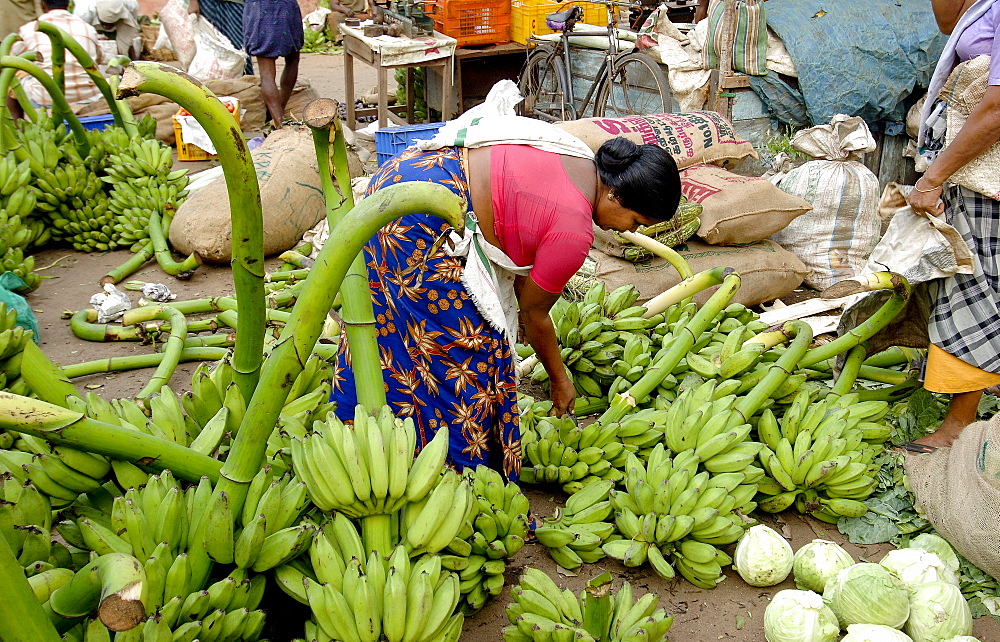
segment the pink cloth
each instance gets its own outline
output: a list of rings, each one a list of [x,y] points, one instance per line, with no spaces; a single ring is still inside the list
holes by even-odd
[[[94,27],[66,10],[56,9],[43,14],[35,21],[28,22],[20,28],[19,34],[23,41],[15,42],[11,50],[12,55],[18,55],[23,52],[31,50],[38,51],[43,60],[37,64],[47,73],[52,74],[51,54],[52,50],[50,39],[46,34],[36,31],[37,21],[48,22],[62,29],[75,39],[97,64],[103,63],[102,52],[98,44],[98,35]],[[67,51],[65,56],[64,77],[64,95],[68,103],[77,103],[88,102],[100,97],[100,91],[72,53]],[[21,83],[30,99],[39,105],[49,106],[53,103],[47,92],[37,80],[30,76],[22,79]]]
[[[994,2],[984,15],[968,26],[960,35],[956,43],[956,53],[961,61],[965,61],[981,55],[991,55],[991,61],[988,84],[992,86],[1000,85],[1000,36],[1000,4],[1000,0]]]
[[[491,148],[491,177],[494,229],[502,250],[517,266],[533,265],[529,276],[541,289],[558,294],[582,265],[594,240],[592,204],[566,174],[560,155],[524,145],[495,145]]]

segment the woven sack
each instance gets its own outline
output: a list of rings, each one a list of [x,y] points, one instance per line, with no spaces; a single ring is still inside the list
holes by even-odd
[[[557,126],[581,139],[595,152],[603,143],[611,138],[621,136],[639,144],[655,144],[665,149],[672,155],[679,169],[702,163],[711,163],[725,167],[734,166],[748,157],[759,158],[752,144],[737,134],[732,123],[716,112],[708,111],[695,111],[685,113],[633,116],[618,118],[588,118],[556,123]]]
[[[966,427],[950,448],[943,448],[930,455],[907,455],[903,462],[910,487],[915,496],[915,506],[944,538],[962,555],[975,565],[996,579],[1000,579],[1000,414],[989,420],[974,423]]]
[[[950,96],[946,113],[946,144],[950,145],[967,121],[970,114],[983,99],[986,90],[991,59],[990,55],[982,55],[961,64],[953,71],[946,84],[950,89]],[[1000,141],[994,143],[978,156],[958,170],[949,178],[950,182],[960,185],[996,200],[1000,200]]]
[[[760,177],[739,175],[714,165],[697,165],[681,170],[681,186],[684,197],[703,206],[698,236],[706,242],[715,245],[732,245],[750,243],[766,238],[783,229],[796,218],[810,211],[813,207],[806,200],[783,191],[768,180]]]
[[[708,10],[709,28],[710,36],[704,51],[706,68],[718,68],[720,52],[727,48],[732,49],[733,55],[732,65],[735,70],[750,75],[767,75],[768,40],[764,7],[759,0],[712,0]],[[726,42],[722,25],[728,2],[735,2],[735,19],[731,41]]]
[[[749,307],[785,296],[799,286],[808,270],[794,255],[772,241],[764,240],[741,246],[712,246],[692,237],[687,243],[674,248],[690,265],[694,273],[721,266],[733,268],[743,279],[733,301]],[[636,263],[592,249],[589,256],[596,262],[595,277],[604,283],[608,291],[623,285],[634,285],[640,293],[639,303],[645,302],[680,282],[681,278],[677,270],[663,259],[656,257]],[[695,303],[703,304],[717,288],[712,287],[694,296]]]

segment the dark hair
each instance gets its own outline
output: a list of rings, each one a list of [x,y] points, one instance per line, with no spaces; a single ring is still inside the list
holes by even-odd
[[[620,201],[623,206],[649,218],[668,221],[676,212],[681,198],[681,186],[678,168],[672,156],[664,149],[652,144],[639,145],[623,137],[616,137],[604,142],[596,153],[595,159],[600,179]]]
[[[41,0],[49,10],[56,10],[60,9],[67,10],[69,6],[70,0]]]

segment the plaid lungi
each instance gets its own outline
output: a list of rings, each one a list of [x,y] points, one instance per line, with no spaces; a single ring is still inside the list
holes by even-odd
[[[989,372],[1000,373],[1000,262],[997,257],[1000,246],[1000,202],[958,185],[950,185],[943,194],[946,221],[959,231],[972,253],[974,264],[973,274],[957,274],[948,278],[931,281],[927,285],[932,307],[929,322],[930,341],[950,354],[972,365]]]

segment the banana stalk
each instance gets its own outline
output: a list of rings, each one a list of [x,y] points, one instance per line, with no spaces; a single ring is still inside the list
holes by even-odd
[[[101,373],[122,372],[130,370],[157,367],[164,359],[164,353],[152,353],[154,354],[133,355],[96,360],[64,366],[61,370],[64,377],[71,379]],[[217,361],[223,358],[229,353],[229,349],[218,347],[186,347],[180,352],[179,363],[183,363],[195,361]],[[50,399],[44,400],[56,403]],[[32,386],[33,392],[36,387]]]
[[[650,366],[639,380],[635,382],[627,392],[617,395],[599,420],[604,424],[619,421],[638,403],[644,402],[687,353],[697,339],[729,304],[741,285],[741,277],[731,268],[724,268],[723,282],[705,303],[687,323],[681,333],[673,338],[665,354]]]
[[[57,26],[40,20],[37,25],[37,30],[46,34],[52,43],[54,55],[57,48],[59,49],[64,63],[66,50],[72,54],[97,87],[106,101],[117,126],[125,128],[125,121],[121,112],[121,106],[115,99],[111,86],[102,74],[94,60],[76,39]],[[64,84],[62,78],[56,78],[55,69],[55,54],[53,60],[53,76],[61,88]],[[63,69],[61,65],[58,73],[63,76]]]
[[[146,580],[145,567],[135,557],[122,553],[108,553],[97,558],[78,571],[70,581],[52,593],[49,599],[49,604],[53,612],[65,618],[80,618],[90,614],[96,610],[98,618],[111,631],[126,631],[134,628],[145,619],[145,608],[139,598]]]
[[[688,262],[681,255],[671,248],[648,236],[638,233],[629,231],[621,232],[622,237],[636,245],[644,248],[670,263],[678,272],[682,279],[686,279],[694,275],[693,271]]]
[[[0,640],[9,641],[31,640],[33,642],[60,642],[61,637],[44,612],[25,576],[23,566],[18,562],[5,537],[0,536],[0,594],[4,595],[0,602],[0,620],[3,624],[0,633]]]
[[[62,30],[49,23],[39,21],[35,29],[48,35],[51,50],[50,57],[52,79],[61,94],[65,94],[65,73],[66,51]],[[62,122],[65,115],[60,113],[53,104],[52,118],[57,123]]]
[[[140,400],[146,399],[161,389],[170,379],[178,365],[181,353],[185,347],[185,340],[187,333],[187,325],[185,316],[179,311],[168,306],[157,306],[148,308],[138,308],[142,310],[150,310],[156,315],[152,318],[170,321],[170,334],[162,350],[163,358],[148,383],[135,397]]]
[[[37,112],[34,107],[26,98],[23,89],[15,79],[15,69],[4,69],[0,74],[0,95],[7,96],[11,87],[15,87],[21,91],[17,97],[23,109],[27,103],[24,113],[33,122],[37,122]],[[5,100],[0,102],[0,144],[5,153],[15,145],[7,116],[7,104]],[[10,33],[0,43],[0,57],[9,55],[13,44],[21,39],[17,33]],[[21,100],[22,96],[26,99]]]
[[[858,401],[880,400],[891,402],[897,401],[906,397],[912,393],[915,389],[921,387],[922,383],[918,376],[918,373],[913,373],[901,383],[895,385],[874,389],[859,390],[858,395]]]
[[[340,313],[345,329],[355,377],[358,402],[372,414],[386,404],[367,266],[362,252],[355,257],[340,289],[343,302]],[[329,99],[320,99],[310,103],[304,111],[305,121],[311,128],[319,166],[324,169],[320,174],[325,199],[328,225],[332,231],[354,205],[345,141],[338,113],[337,103]]]
[[[645,305],[647,311],[643,314],[643,318],[650,318],[663,312],[671,306],[678,303],[683,304],[688,301],[696,294],[710,287],[721,284],[726,274],[724,267],[716,267],[685,278],[679,283],[673,286],[664,292],[649,300]]]
[[[227,333],[219,333],[203,336],[188,337],[184,339],[183,344],[184,351],[191,348],[225,348],[235,345],[236,335],[235,331]]]
[[[0,68],[11,68],[24,71],[34,77],[42,85],[52,98],[54,111],[64,114],[76,141],[76,145],[82,159],[89,154],[90,144],[85,130],[77,117],[70,108],[62,92],[58,88],[52,78],[37,65],[20,56],[7,56],[0,56]]]
[[[828,343],[810,350],[798,365],[804,367],[834,357],[866,341],[892,322],[907,305],[912,289],[907,280],[899,274],[888,272],[861,275],[861,276],[841,281],[821,293],[824,298],[836,298],[865,291],[886,290],[890,293],[889,297],[881,307],[863,322],[836,339]]]
[[[120,265],[107,273],[101,280],[101,285],[108,283],[116,284],[123,280],[140,269],[143,265],[154,257],[154,251],[152,243],[149,239],[144,239],[139,250],[133,254],[130,258]]]
[[[189,279],[193,271],[201,265],[201,260],[197,253],[193,253],[180,263],[174,260],[167,242],[167,234],[172,216],[168,214],[161,217],[159,213],[151,210],[148,225],[149,237],[153,247],[156,260],[163,271],[182,280]]]
[[[796,369],[796,365],[805,354],[813,338],[812,328],[805,322],[796,320],[785,323],[782,328],[782,332],[787,339],[791,339],[791,343],[779,359],[770,366],[762,379],[738,401],[734,408],[748,421],[792,372]]]
[[[389,186],[364,199],[339,222],[318,256],[287,323],[273,348],[259,385],[251,399],[222,472],[222,479],[215,492],[227,491],[234,511],[242,509],[248,486],[263,464],[267,442],[292,384],[315,347],[322,330],[323,322],[351,264],[366,242],[384,225],[408,213],[423,212],[439,217],[458,230],[464,229],[464,202],[446,187],[431,183],[412,182]]]
[[[894,385],[902,384],[911,378],[907,371],[902,371],[868,365],[862,365],[859,370],[858,377],[870,381],[887,384]]]
[[[226,180],[232,215],[232,269],[240,315],[244,328],[238,337],[232,362],[234,378],[244,398],[250,399],[258,382],[262,362],[265,324],[264,309],[264,278],[263,225],[259,186],[250,154],[238,125],[225,107],[208,88],[186,73],[161,63],[139,61],[131,64],[125,71],[116,92],[119,98],[150,92],[159,94],[177,103],[191,113],[204,128],[216,147]]]
[[[181,445],[143,433],[92,419],[82,414],[39,400],[0,391],[0,428],[43,438],[55,444],[60,444],[144,466],[171,470],[176,477],[197,483],[203,475],[215,482],[219,477],[221,462],[193,451]],[[266,447],[266,437],[260,444]]]
[[[853,388],[856,382],[863,363],[867,356],[867,351],[864,345],[858,345],[848,351],[844,364],[831,389],[831,394],[841,396],[850,392]]]

